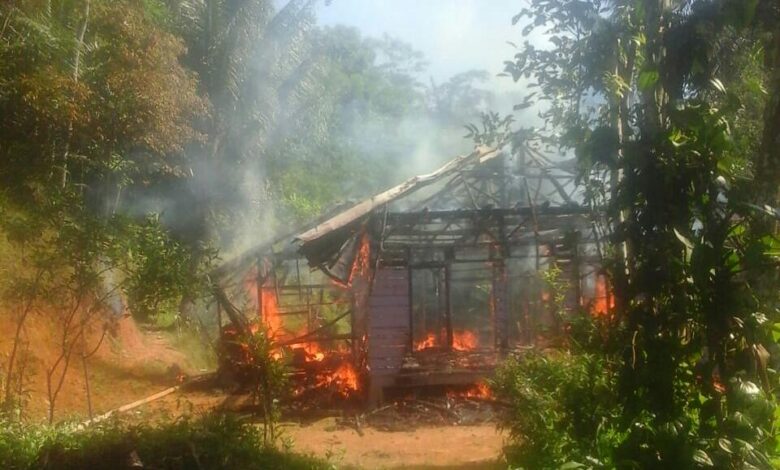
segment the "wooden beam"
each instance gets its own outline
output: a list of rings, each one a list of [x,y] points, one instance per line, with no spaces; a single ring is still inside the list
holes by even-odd
[[[477,210],[465,209],[434,211],[400,212],[392,212],[388,213],[388,223],[407,222],[420,223],[421,219],[429,222],[433,220],[442,220],[472,218],[489,218],[495,216],[527,216],[535,213],[538,216],[566,216],[587,215],[591,213],[589,208],[577,205],[569,206],[529,207],[521,207],[506,209],[481,209]]]

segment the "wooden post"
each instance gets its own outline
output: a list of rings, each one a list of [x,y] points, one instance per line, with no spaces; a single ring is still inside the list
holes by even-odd
[[[453,346],[453,332],[452,321],[451,298],[451,272],[452,260],[454,257],[452,250],[448,249],[445,253],[445,257],[446,263],[444,267],[445,275],[445,293],[444,291],[445,300],[446,336],[447,347],[450,351]]]
[[[257,309],[258,319],[261,323],[265,324],[266,320],[264,316],[263,307],[263,281],[261,273],[261,266],[262,260],[259,256],[256,261],[256,287]]]
[[[573,280],[575,289],[576,300],[575,305],[578,306],[582,305],[582,273],[581,262],[579,254],[580,240],[580,231],[575,231],[573,236],[572,259]]]
[[[506,350],[509,344],[508,337],[509,320],[508,315],[507,297],[508,292],[506,268],[504,260],[500,260],[493,263],[491,298],[492,305],[493,339],[496,349],[501,350]]]
[[[413,298],[413,280],[412,257],[411,249],[407,248],[406,252],[407,258],[407,269],[408,301],[409,332],[409,351],[414,352],[414,333]]]
[[[534,238],[536,270],[538,273],[540,266],[539,236],[539,231],[538,220],[535,206],[534,201],[531,200],[530,191],[528,184],[527,179],[524,178],[526,192],[531,210]]]
[[[217,321],[219,334],[219,338],[222,338],[223,333],[222,320],[221,304],[218,302],[216,303],[217,315]]]
[[[539,229],[536,208],[533,200],[531,199],[530,190],[527,179],[524,178],[525,189],[531,211],[532,219],[532,225],[534,236],[535,264],[536,282],[541,285],[539,281],[540,259],[540,250]],[[534,323],[536,314],[543,309],[538,307],[535,311],[530,313],[531,317],[531,322]],[[535,345],[536,335],[535,328],[531,327],[532,340]],[[539,297],[534,301],[535,305],[539,305],[541,302],[541,292],[539,292]]]

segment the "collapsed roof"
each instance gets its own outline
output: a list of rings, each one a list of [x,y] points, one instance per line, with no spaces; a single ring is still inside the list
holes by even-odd
[[[223,264],[214,272],[217,278],[245,270],[260,258],[271,255],[304,255],[310,266],[322,269],[327,273],[337,264],[348,264],[357,243],[355,235],[362,231],[367,221],[375,215],[386,219],[388,214],[424,212],[458,211],[527,210],[534,207],[557,208],[578,212],[582,210],[577,201],[580,199],[570,161],[554,164],[537,150],[526,147],[512,151],[505,147],[477,146],[470,154],[457,157],[431,173],[412,177],[400,184],[357,203],[346,209],[329,214],[297,230],[256,246]]]

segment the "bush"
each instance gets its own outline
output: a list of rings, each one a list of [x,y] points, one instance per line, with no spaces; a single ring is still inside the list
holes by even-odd
[[[309,457],[285,453],[262,445],[262,436],[255,426],[221,415],[211,415],[195,420],[184,420],[157,426],[128,424],[117,421],[97,424],[81,430],[71,427],[26,426],[13,423],[0,423],[0,469],[118,469],[131,468],[133,460],[137,458],[145,468],[172,469],[319,469],[332,468],[328,463]]]
[[[543,352],[532,351],[519,357],[507,360],[498,370],[493,384],[497,396],[511,403],[510,411],[502,417],[501,425],[510,432],[512,443],[507,449],[507,458],[510,464],[525,469],[599,467],[612,467],[612,452],[621,438],[616,426],[620,411],[616,391],[616,377],[613,366],[604,356],[586,353],[574,354],[559,351]]]
[[[509,410],[502,418],[501,425],[510,432],[511,444],[506,450],[507,460],[513,468],[534,469],[563,468],[684,468],[763,469],[778,468],[777,430],[780,426],[780,416],[770,399],[755,385],[739,377],[734,378],[729,388],[739,408],[732,411],[724,408],[724,424],[722,428],[715,426],[711,402],[704,395],[683,407],[673,416],[663,418],[648,412],[626,419],[629,402],[620,396],[619,370],[620,361],[613,355],[595,351],[599,335],[599,325],[572,325],[570,341],[574,346],[571,351],[535,351],[507,360],[498,370],[493,384],[496,395],[510,404]],[[688,376],[694,376],[691,369],[687,375],[680,371],[675,387],[682,396],[692,396],[694,392]],[[777,422],[773,429],[767,430],[756,424],[770,421],[774,411]]]

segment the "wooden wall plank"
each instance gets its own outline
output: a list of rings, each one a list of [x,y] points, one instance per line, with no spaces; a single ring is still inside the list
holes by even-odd
[[[406,325],[403,327],[372,328],[369,334],[369,339],[373,339],[378,341],[382,341],[387,343],[392,342],[399,344],[404,341],[408,341],[410,331]]]
[[[368,301],[369,319],[368,342],[368,363],[372,376],[379,377],[386,377],[396,375],[403,364],[403,358],[408,351],[410,337],[409,312],[409,300],[408,269],[382,268],[377,271],[371,294]]]
[[[394,307],[386,310],[394,312],[394,314],[404,310],[408,311],[409,301],[408,297],[401,295],[395,295],[393,296],[386,296],[380,297],[372,296],[369,301],[369,306],[372,312],[379,310],[380,311],[385,307]]]
[[[378,288],[375,286],[372,291],[371,297],[385,297],[389,296],[396,297],[408,297],[408,284],[406,280],[402,283],[398,283],[397,285],[384,285]]]
[[[387,283],[406,279],[408,275],[407,268],[380,268],[377,272],[375,276],[375,282]]]
[[[384,308],[380,311],[369,310],[371,311],[369,322],[369,328],[384,328],[389,327],[404,328],[408,329],[408,312],[406,315],[402,315],[398,310],[391,310]]]
[[[388,358],[396,358],[405,356],[408,350],[408,344],[400,344],[378,345],[374,344],[370,349],[367,356],[371,359]]]
[[[371,369],[372,374],[382,371],[386,372],[391,371],[394,373],[398,373],[402,365],[403,361],[403,357],[398,357],[396,358],[369,358],[368,362]]]

